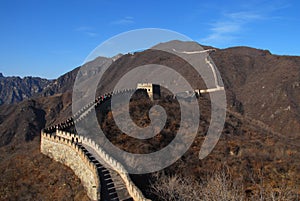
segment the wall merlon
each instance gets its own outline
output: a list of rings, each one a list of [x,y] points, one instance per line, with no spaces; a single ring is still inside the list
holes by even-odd
[[[50,139],[53,140],[55,140],[55,136],[51,135],[50,134]]]

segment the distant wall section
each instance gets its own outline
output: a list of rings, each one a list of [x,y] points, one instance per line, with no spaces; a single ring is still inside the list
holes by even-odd
[[[137,89],[145,89],[147,92],[149,96],[152,100],[160,98],[161,94],[160,89],[160,85],[149,83],[138,83],[137,85]]]

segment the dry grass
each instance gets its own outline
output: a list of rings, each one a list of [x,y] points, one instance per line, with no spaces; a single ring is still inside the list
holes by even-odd
[[[290,188],[283,184],[276,187],[276,188],[269,186],[263,187],[263,180],[259,185],[259,190],[255,194],[247,195],[240,181],[234,181],[231,177],[228,171],[220,171],[212,175],[207,177],[205,181],[199,182],[191,178],[188,178],[177,175],[168,176],[163,173],[158,173],[154,175],[155,182],[151,186],[152,192],[156,197],[157,200],[168,201],[237,201],[288,201],[294,201],[299,200],[295,191],[295,189]]]

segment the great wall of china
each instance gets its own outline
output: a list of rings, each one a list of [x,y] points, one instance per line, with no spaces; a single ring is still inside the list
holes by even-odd
[[[92,140],[86,137],[64,131],[65,130],[73,126],[78,122],[82,120],[89,114],[93,107],[96,107],[108,100],[114,95],[125,94],[134,89],[111,93],[100,96],[73,115],[73,117],[69,118],[65,121],[56,125],[46,128],[41,131],[41,152],[54,160],[59,162],[71,168],[81,181],[86,190],[88,197],[92,200],[124,200],[147,201],[143,194],[133,182],[123,165],[114,159]]]

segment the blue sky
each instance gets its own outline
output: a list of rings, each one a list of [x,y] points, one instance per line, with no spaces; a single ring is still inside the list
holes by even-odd
[[[29,75],[50,78],[55,78],[82,64],[90,52],[102,42],[120,33],[134,29],[147,28],[158,28],[169,29],[183,34],[204,45],[210,45],[220,48],[235,46],[249,46],[262,49],[269,49],[273,54],[300,55],[300,13],[300,1],[278,0],[260,0],[239,1],[233,0],[223,1],[219,0],[202,1],[198,0],[190,1],[134,0],[130,1],[100,0],[18,0],[0,0],[0,71],[6,76],[17,75],[22,77]]]

